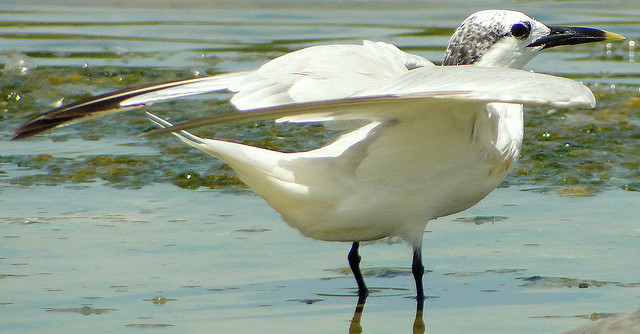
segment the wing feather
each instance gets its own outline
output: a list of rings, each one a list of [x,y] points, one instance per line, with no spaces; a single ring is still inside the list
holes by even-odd
[[[188,96],[225,90],[237,93],[230,101],[240,110],[270,107],[294,103],[345,98],[363,89],[372,87],[417,67],[434,65],[422,57],[406,53],[391,44],[365,41],[362,45],[327,45],[310,47],[281,56],[267,63],[255,71],[240,72],[164,83],[133,88],[96,96],[90,99],[69,104],[40,115],[24,123],[16,130],[13,139],[26,138],[53,128],[71,124],[117,112],[125,111],[141,107],[152,103],[161,102]]]
[[[256,71],[240,72],[171,82],[128,89],[97,96],[91,99],[72,103],[40,115],[24,123],[17,129],[13,139],[25,138],[59,126],[67,125],[112,113],[129,110],[153,103],[194,95],[224,90],[236,92],[231,101],[241,112],[230,115],[215,115],[175,125],[179,127],[188,127],[271,118],[295,122],[324,121],[339,119],[382,119],[399,116],[386,113],[380,108],[374,108],[375,103],[388,106],[392,103],[432,103],[443,100],[466,102],[497,102],[562,106],[582,105],[593,106],[596,100],[588,88],[573,80],[512,69],[471,66],[455,66],[437,67],[424,58],[406,53],[391,44],[365,41],[362,45],[328,45],[311,47],[290,53],[270,61]]]
[[[571,106],[582,106],[593,107],[596,99],[587,87],[573,80],[547,75],[511,69],[470,66],[457,66],[414,70],[407,76],[393,80],[393,82],[362,92],[369,95],[351,97],[337,100],[310,102],[255,109],[248,111],[213,115],[178,123],[171,127],[149,131],[143,136],[148,136],[201,126],[245,122],[267,119],[276,119],[280,121],[321,121],[362,119],[367,120],[384,120],[404,117],[397,107],[405,104],[409,111],[412,104],[451,103],[451,108],[464,109],[467,103],[488,103],[495,102],[534,105]]]
[[[445,92],[463,91],[468,93],[465,98],[495,102],[505,102],[529,104],[545,104],[557,106],[564,106],[581,105],[593,107],[596,101],[591,91],[581,83],[568,79],[545,74],[541,74],[515,69],[465,65],[463,66],[446,66],[431,68],[418,68],[404,75],[389,80],[382,84],[362,91],[355,96],[374,96],[385,95],[404,96]]]

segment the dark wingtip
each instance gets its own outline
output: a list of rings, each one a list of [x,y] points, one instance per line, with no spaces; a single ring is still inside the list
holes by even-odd
[[[60,113],[60,109],[56,109],[36,117],[20,125],[15,131],[11,139],[12,140],[19,140],[34,136],[43,132],[70,122],[83,116],[71,115],[64,117],[49,117],[53,114]]]
[[[27,138],[60,126],[68,125],[104,115],[109,113],[127,110],[133,107],[121,107],[120,103],[124,100],[145,92],[147,91],[137,88],[133,88],[100,95],[87,99],[68,104],[39,115],[23,123],[16,129],[12,140],[17,140]]]
[[[119,100],[97,100],[100,96],[85,100],[79,101],[57,108],[39,115],[21,124],[15,131],[12,140],[18,140],[30,137],[62,125],[68,125],[97,115],[101,113],[119,108]]]
[[[19,140],[33,136],[59,126],[68,125],[111,113],[133,109],[142,106],[142,104],[129,105],[122,108],[121,103],[126,100],[141,95],[186,84],[203,78],[197,78],[195,79],[180,80],[158,84],[152,84],[120,90],[115,92],[98,95],[88,99],[75,102],[52,110],[35,117],[19,126],[13,135],[12,140]]]
[[[24,139],[32,136],[40,132],[32,132],[26,131],[19,129],[17,129],[14,134],[11,138],[12,141]]]

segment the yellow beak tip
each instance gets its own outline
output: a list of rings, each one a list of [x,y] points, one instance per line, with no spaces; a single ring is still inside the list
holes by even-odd
[[[619,34],[613,32],[605,31],[605,40],[621,40],[625,39],[625,37]]]

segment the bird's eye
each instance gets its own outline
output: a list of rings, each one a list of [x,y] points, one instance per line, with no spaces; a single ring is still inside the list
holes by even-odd
[[[514,37],[521,39],[525,39],[529,36],[531,28],[530,24],[527,22],[524,22],[515,24],[511,27],[511,35]]]

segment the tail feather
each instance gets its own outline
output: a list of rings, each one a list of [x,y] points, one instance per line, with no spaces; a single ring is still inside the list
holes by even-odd
[[[202,138],[194,135],[184,130],[171,133],[187,144],[228,163],[238,174],[241,179],[253,188],[256,184],[267,178],[271,178],[283,182],[290,182],[294,179],[291,171],[281,166],[281,162],[289,159],[286,153],[230,142],[219,140]],[[161,118],[154,114],[146,112],[151,121],[163,128],[171,127],[173,124]]]
[[[176,132],[171,133],[185,142],[193,146],[200,144],[204,144],[203,139],[188,132],[183,130]],[[152,113],[147,111],[146,113],[150,120],[161,128],[165,128],[173,126],[173,124],[167,121]]]

